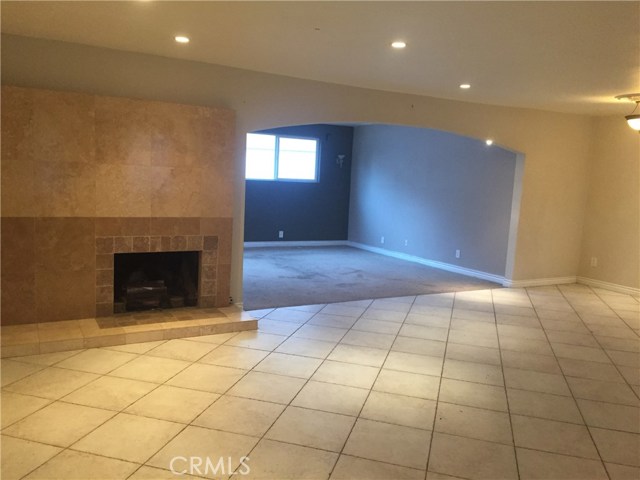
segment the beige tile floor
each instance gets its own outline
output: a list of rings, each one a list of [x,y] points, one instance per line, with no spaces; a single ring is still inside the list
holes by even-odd
[[[640,475],[640,305],[638,298],[577,285],[520,289],[501,289],[308,306],[251,312],[260,319],[259,330],[2,359],[2,479],[21,479],[152,479],[179,478],[169,471],[172,458],[224,459],[224,473],[205,470],[206,463],[191,472],[195,478],[227,477],[235,468],[242,479],[241,457],[248,456],[249,479],[439,479],[464,478],[493,479],[639,479]],[[183,471],[186,459],[175,465]]]

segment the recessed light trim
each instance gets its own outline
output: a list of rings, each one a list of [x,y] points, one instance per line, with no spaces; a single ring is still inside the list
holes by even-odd
[[[190,42],[190,38],[186,36],[180,35],[178,35],[174,37],[174,40],[178,43],[182,44],[186,44]]]
[[[486,139],[485,142],[487,146],[489,146],[493,145],[494,142],[493,139]]]
[[[470,89],[471,87],[471,85],[469,84],[460,84],[459,87],[461,89]]]
[[[406,46],[406,42],[402,41],[395,41],[391,43],[392,48],[397,49],[404,49]]]

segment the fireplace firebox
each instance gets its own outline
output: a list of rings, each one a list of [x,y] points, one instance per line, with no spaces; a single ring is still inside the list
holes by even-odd
[[[181,251],[179,252],[126,253],[114,254],[114,309],[115,313],[130,311],[173,308],[198,305],[198,296],[200,251]]]

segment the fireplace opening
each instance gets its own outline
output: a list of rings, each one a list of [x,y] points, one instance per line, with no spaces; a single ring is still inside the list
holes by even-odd
[[[198,279],[200,252],[192,251],[182,252],[133,253],[114,254],[114,313],[165,308],[178,308],[188,306],[196,306],[198,302]]]

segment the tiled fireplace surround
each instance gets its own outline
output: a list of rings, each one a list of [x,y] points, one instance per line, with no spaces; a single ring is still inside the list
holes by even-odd
[[[2,326],[38,324],[113,315],[113,269],[115,253],[137,252],[200,251],[199,307],[224,307],[229,305],[232,225],[235,169],[234,156],[235,114],[229,109],[206,106],[184,105],[146,100],[17,87],[2,85],[1,240]]]
[[[114,313],[114,255],[120,253],[140,253],[194,251],[199,252],[198,307],[205,307],[226,306],[229,302],[229,283],[221,280],[218,288],[217,276],[218,260],[218,247],[219,239],[217,235],[209,235],[179,234],[185,232],[193,233],[195,230],[187,230],[174,235],[141,235],[95,236],[96,252],[96,317],[109,316]],[[145,223],[146,218],[140,223]]]

